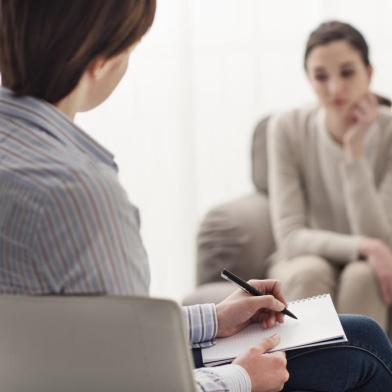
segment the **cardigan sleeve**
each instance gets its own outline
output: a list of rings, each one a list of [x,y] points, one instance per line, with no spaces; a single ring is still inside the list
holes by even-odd
[[[392,150],[389,145],[387,150],[385,174],[377,185],[374,172],[371,168],[369,163],[363,158],[350,162],[342,164],[341,171],[345,202],[352,232],[355,234],[380,239],[392,249],[392,206],[391,202],[392,198]]]
[[[303,179],[301,171],[300,158],[301,151],[298,144],[293,141],[289,136],[295,123],[294,119],[290,117],[290,113],[274,117],[271,121],[268,128],[268,143],[269,183],[271,217],[274,234],[280,257],[288,259],[305,254],[316,254],[342,264],[349,262],[358,258],[361,236],[342,234],[330,231],[310,228],[307,221],[307,207]],[[298,134],[294,132],[296,139]]]

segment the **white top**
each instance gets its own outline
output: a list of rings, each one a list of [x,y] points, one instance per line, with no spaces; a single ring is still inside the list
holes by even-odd
[[[269,187],[272,224],[279,251],[279,258],[291,258],[305,254],[316,254],[339,263],[345,263],[358,258],[359,244],[361,236],[377,238],[392,246],[392,113],[387,109],[381,108],[379,118],[367,133],[364,143],[364,157],[352,162],[346,162],[342,147],[336,143],[325,126],[325,112],[316,105],[293,110],[274,116],[269,123],[268,134]]]

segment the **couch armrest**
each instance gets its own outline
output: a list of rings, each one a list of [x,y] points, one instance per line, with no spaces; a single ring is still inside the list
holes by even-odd
[[[226,267],[246,279],[253,277],[261,278],[265,276],[266,259],[275,249],[270,220],[268,199],[265,194],[257,192],[219,206],[211,210],[202,221],[198,234],[197,243],[197,285],[221,280],[220,275],[222,268]]]

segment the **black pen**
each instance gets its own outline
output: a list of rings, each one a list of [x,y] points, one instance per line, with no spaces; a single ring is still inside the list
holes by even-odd
[[[239,286],[248,293],[255,296],[260,296],[265,295],[265,294],[241,279],[236,275],[229,271],[225,269],[221,272],[221,277],[225,279],[238,285]],[[295,319],[297,319],[297,317],[291,312],[286,308],[280,312]]]

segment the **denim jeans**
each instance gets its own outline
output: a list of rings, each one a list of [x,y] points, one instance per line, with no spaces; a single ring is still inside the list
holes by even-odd
[[[296,350],[287,352],[288,368],[290,378],[282,391],[289,392],[344,392],[348,391],[367,392],[392,392],[392,347],[388,338],[378,324],[370,318],[364,316],[342,315],[340,318],[348,339],[347,343]]]

